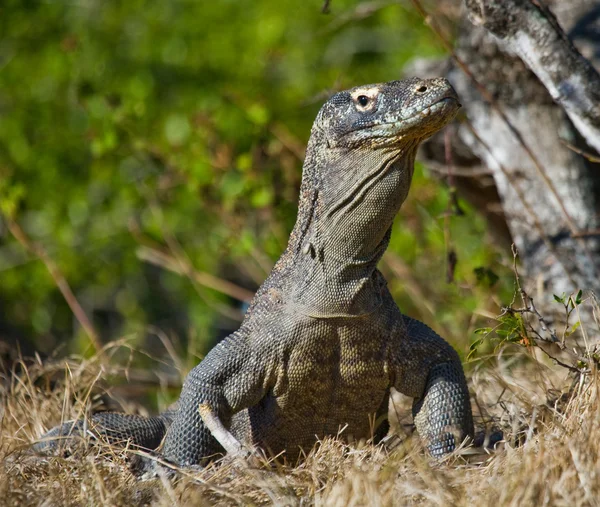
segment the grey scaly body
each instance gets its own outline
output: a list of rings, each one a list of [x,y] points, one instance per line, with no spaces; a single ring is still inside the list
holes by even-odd
[[[339,434],[357,439],[373,437],[373,422],[385,420],[391,387],[415,399],[413,413],[417,430],[432,455],[439,456],[452,451],[464,438],[474,433],[468,390],[459,357],[445,341],[425,325],[401,314],[376,267],[389,242],[393,219],[407,195],[411,181],[418,144],[450,121],[460,106],[454,91],[445,79],[422,80],[415,78],[359,87],[335,94],[323,107],[314,123],[305,159],[297,223],[292,231],[287,248],[257,293],[239,330],[218,344],[187,376],[176,410],[151,419],[107,413],[91,417],[90,427],[114,440],[130,440],[134,445],[153,449],[166,433],[162,450],[165,459],[181,465],[193,465],[222,452],[238,453],[246,446],[256,446],[273,455],[281,454],[294,461],[302,450],[308,451],[320,437]],[[67,423],[50,431],[48,438],[68,434],[75,424]],[[386,423],[375,429],[375,436],[385,435]],[[80,433],[85,423],[78,421],[74,427]],[[36,445],[46,449],[50,438]]]

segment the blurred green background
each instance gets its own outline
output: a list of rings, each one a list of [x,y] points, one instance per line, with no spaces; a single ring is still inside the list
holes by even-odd
[[[104,342],[126,336],[137,347],[160,351],[156,335],[163,333],[192,364],[219,339],[238,327],[244,307],[240,301],[201,282],[205,272],[253,292],[283,249],[294,222],[303,152],[314,117],[325,98],[336,89],[400,78],[404,64],[414,57],[444,57],[437,41],[408,2],[364,2],[333,0],[330,14],[321,13],[322,3],[285,0],[154,1],[111,2],[96,0],[60,1],[4,0],[0,6],[0,203],[4,217],[0,223],[0,339],[12,348],[19,339],[27,350],[93,353],[93,349],[43,263],[14,239],[8,229],[6,216],[16,221],[31,241],[40,244],[62,273]],[[513,290],[510,272],[486,239],[485,222],[463,202],[464,216],[452,215],[448,189],[419,165],[411,193],[395,225],[391,248],[381,265],[397,301],[404,312],[425,321],[450,340],[464,356],[475,330]],[[166,259],[201,273],[200,283],[166,269]],[[458,258],[453,282],[447,282],[447,257],[452,250]],[[162,267],[143,260],[161,253]]]

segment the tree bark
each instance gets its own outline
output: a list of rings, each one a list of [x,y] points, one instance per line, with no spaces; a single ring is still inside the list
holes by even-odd
[[[505,220],[512,239],[519,249],[525,285],[539,308],[551,314],[556,307],[551,295],[600,288],[599,266],[600,256],[600,166],[568,148],[563,141],[587,151],[600,150],[600,78],[592,65],[576,48],[562,29],[560,23],[568,29],[590,19],[590,12],[600,13],[597,3],[584,0],[571,0],[568,9],[557,9],[558,20],[537,0],[465,0],[466,10],[475,25],[463,20],[460,26],[453,60],[447,75],[461,97],[467,121],[457,122],[452,156],[454,165],[461,174],[486,168],[491,171]],[[438,136],[422,152],[429,162],[441,162],[439,145],[444,141]],[[598,41],[578,35],[578,40],[590,55],[598,51]],[[459,189],[473,188],[473,181],[463,177]],[[494,203],[486,200],[487,215]],[[493,201],[495,195],[488,190],[487,196]],[[502,237],[501,226],[493,229]]]
[[[471,23],[485,28],[505,45],[506,50],[518,56],[539,79],[557,104],[562,107],[574,125],[590,146],[600,152],[600,76],[588,60],[583,57],[569,39],[550,10],[540,2],[516,0],[465,0]]]

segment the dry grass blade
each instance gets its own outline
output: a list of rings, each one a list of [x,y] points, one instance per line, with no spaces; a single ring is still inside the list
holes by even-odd
[[[239,462],[226,460],[198,471],[181,469],[174,476],[159,469],[153,478],[141,482],[134,476],[129,463],[139,451],[118,449],[101,442],[76,451],[73,455],[42,457],[27,453],[27,444],[39,436],[42,431],[63,419],[69,419],[89,411],[97,377],[105,375],[105,368],[96,360],[25,364],[21,361],[3,385],[0,430],[0,503],[7,505],[180,505],[203,504],[232,505],[246,504],[267,505],[487,505],[493,502],[500,505],[593,505],[600,494],[600,403],[595,372],[582,378],[570,395],[565,395],[569,381],[562,369],[523,354],[501,351],[496,369],[477,369],[471,379],[480,413],[504,429],[507,443],[495,452],[474,456],[469,450],[443,463],[432,463],[423,452],[416,438],[406,438],[392,450],[362,442],[347,444],[336,438],[327,438],[319,442],[300,465],[282,464],[280,460],[260,463],[258,467],[239,466]],[[120,368],[113,364],[111,374]]]

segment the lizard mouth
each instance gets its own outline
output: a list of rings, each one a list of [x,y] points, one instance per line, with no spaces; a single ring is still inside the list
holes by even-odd
[[[414,118],[427,117],[433,114],[441,111],[445,109],[454,109],[457,111],[462,105],[455,96],[445,96],[427,106],[420,111],[406,118],[402,118],[389,124],[397,124],[403,122],[408,122],[414,119]]]
[[[417,134],[421,132],[426,132],[430,135],[441,128],[453,119],[461,105],[456,96],[452,95],[446,95],[436,100],[410,116],[396,119],[392,118],[389,121],[373,126],[373,131],[381,130],[381,137],[387,137],[396,138],[413,133]]]

